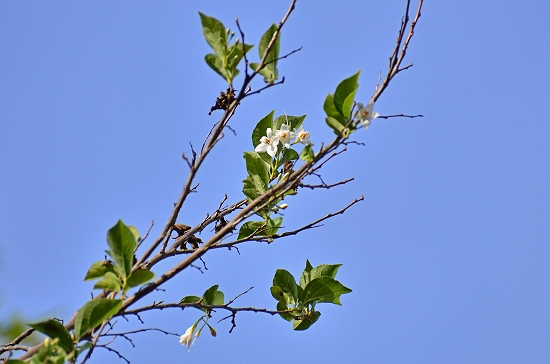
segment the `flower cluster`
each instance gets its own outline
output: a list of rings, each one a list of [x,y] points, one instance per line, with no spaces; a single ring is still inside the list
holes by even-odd
[[[256,145],[255,152],[267,152],[274,159],[277,152],[277,147],[280,141],[286,149],[292,144],[300,143],[306,145],[314,145],[309,139],[311,133],[307,131],[306,132],[302,126],[298,131],[291,132],[287,124],[283,124],[280,129],[274,131],[270,128],[267,128],[265,137],[264,135],[260,140],[260,144]]]

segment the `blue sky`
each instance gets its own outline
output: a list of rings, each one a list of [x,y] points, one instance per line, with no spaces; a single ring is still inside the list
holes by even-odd
[[[280,362],[423,363],[546,363],[550,361],[550,163],[548,106],[550,97],[548,1],[532,0],[519,2],[466,0],[459,2],[427,2],[405,62],[414,62],[414,67],[398,75],[376,105],[381,114],[425,114],[423,119],[375,120],[369,129],[352,135],[365,146],[353,146],[324,170],[325,182],[356,177],[347,187],[298,194],[285,214],[285,227],[296,227],[336,210],[363,194],[366,200],[319,228],[270,245],[251,244],[240,247],[240,253],[216,251],[205,257],[208,270],[203,274],[191,269],[169,283],[154,299],[173,302],[217,284],[231,298],[252,286],[256,287],[237,301],[240,305],[275,308],[269,290],[275,269],[284,268],[298,276],[308,258],[313,264],[343,263],[337,278],[354,292],[342,297],[343,307],[320,306],[322,318],[307,332],[293,332],[286,320],[259,314],[238,314],[236,329],[229,335],[230,322],[217,323],[218,338],[203,334],[189,353],[174,338],[155,333],[135,337],[136,348],[121,340],[115,345],[133,363],[146,363],[161,355],[164,361]],[[121,218],[144,233],[154,219],[153,237],[160,233],[188,172],[180,154],[200,145],[219,113],[207,114],[225,84],[202,60],[209,49],[202,36],[198,11],[218,18],[234,30],[237,15],[249,41],[256,44],[267,26],[283,17],[288,1],[262,2],[239,0],[184,3],[174,1],[0,2],[0,300],[0,318],[18,313],[32,321],[52,316],[67,319],[89,298],[92,284],[81,280],[90,264],[104,256],[106,230]],[[255,123],[270,111],[307,116],[305,124],[317,146],[332,139],[332,133],[324,123],[323,100],[341,80],[362,69],[357,101],[368,101],[380,72],[385,73],[406,1],[373,1],[300,1],[282,34],[282,53],[304,46],[302,51],[279,63],[286,82],[244,102],[231,124],[237,135],[228,134],[198,176],[200,187],[182,213],[180,222],[198,223],[227,193],[231,202],[242,198],[241,181],[246,175],[242,153],[251,149],[250,133]],[[145,326],[181,333],[199,316],[197,310],[144,315]],[[114,354],[97,350],[92,362],[118,362]]]

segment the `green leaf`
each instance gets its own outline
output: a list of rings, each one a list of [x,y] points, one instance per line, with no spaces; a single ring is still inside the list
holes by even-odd
[[[299,157],[298,153],[293,149],[289,148],[285,148],[283,152],[282,158],[280,160],[277,166],[277,168],[278,168],[286,163],[286,162],[294,160],[297,160]]]
[[[260,234],[260,235],[264,235],[271,236],[276,234],[282,223],[283,219],[284,218],[279,216],[273,219],[269,218],[268,223],[268,227],[269,225],[270,229],[266,230],[264,234]]]
[[[84,279],[85,281],[87,280],[96,279],[104,276],[106,272],[110,272],[115,273],[116,271],[111,260],[101,260],[92,264],[87,273]]]
[[[155,275],[153,272],[147,269],[139,269],[131,273],[126,282],[125,287],[125,291],[133,287],[135,287],[143,284],[147,282],[152,279]]]
[[[298,116],[292,116],[282,115],[278,117],[273,121],[273,127],[275,130],[279,130],[283,124],[289,125],[289,129],[293,131],[299,128],[302,124],[306,117],[306,115]]]
[[[310,273],[313,268],[310,262],[306,258],[306,265],[303,272],[302,273],[300,279],[300,286],[304,289],[311,279],[308,277],[310,277]]]
[[[102,279],[95,284],[93,288],[96,289],[104,289],[110,291],[119,292],[121,289],[121,282],[120,277],[116,275],[117,274],[111,272],[107,272],[102,278]]]
[[[343,265],[341,264],[322,264],[320,265],[315,267],[310,271],[310,275],[311,279],[314,279],[320,277],[326,277],[335,278],[339,268]]]
[[[280,301],[277,304],[277,311],[284,311],[288,310],[288,308],[285,303],[284,303]],[[292,321],[294,317],[287,313],[279,313],[280,317],[281,317],[287,321]]]
[[[328,117],[324,120],[326,120],[327,125],[329,125],[333,130],[336,135],[340,135],[345,138],[349,135],[349,129],[344,127],[339,121],[332,117]]]
[[[340,124],[344,126],[347,124],[348,120],[340,114],[341,113],[337,110],[335,105],[333,96],[329,93],[326,98],[323,106],[327,116],[331,117],[337,120]]]
[[[88,341],[85,341],[81,346],[77,347],[76,352],[75,358],[82,354],[84,352],[89,349],[93,346],[92,342]]]
[[[351,115],[351,110],[358,87],[358,78],[361,71],[360,71],[355,74],[344,80],[338,85],[334,94],[334,104],[336,108],[341,115],[347,119],[350,119]]]
[[[307,329],[316,322],[319,318],[321,314],[321,313],[317,311],[313,311],[307,316],[301,320],[294,320],[293,325],[293,329],[297,331],[302,331]]]
[[[263,75],[265,83],[272,83],[278,79],[278,71],[276,66],[279,55],[280,43],[281,34],[279,33],[277,38],[269,52],[265,60],[264,65],[261,70],[258,70],[259,63],[254,63],[250,64],[251,68]],[[274,34],[277,30],[277,26],[273,23],[268,30],[262,35],[259,45],[259,55],[261,59],[263,57],[272,38]]]
[[[298,303],[298,291],[295,279],[294,278],[291,273],[283,269],[277,269],[273,281],[273,285],[278,287],[288,296],[291,301],[288,303]]]
[[[242,190],[245,196],[247,197],[252,201],[256,199],[259,195],[262,192],[259,192],[254,179],[250,176],[246,176],[248,177],[243,180],[244,185],[243,186],[243,190]]]
[[[224,26],[222,22],[215,18],[211,17],[199,12],[200,17],[204,36],[207,42],[218,56],[223,59],[226,57],[227,34]]]
[[[283,291],[281,287],[277,286],[272,286],[271,288],[270,286],[270,291],[273,297],[274,298],[279,302],[285,304],[285,308],[288,302],[290,302],[290,298]],[[286,307],[285,310],[287,309]]]
[[[17,359],[10,359],[5,363],[8,364],[29,364],[25,362]]]
[[[238,70],[236,68],[244,56],[242,44],[237,40],[234,44],[229,47],[229,51],[227,57],[227,68],[232,75],[235,76],[238,74]],[[254,46],[245,44],[245,52],[248,52]]]
[[[330,277],[325,276],[317,278],[311,280],[304,289],[303,305],[310,303],[321,302],[331,303],[341,305],[340,299],[339,299],[342,294],[346,294],[352,292],[352,290],[342,285],[341,283]]]
[[[245,157],[247,171],[259,193],[263,193],[267,190],[269,182],[269,172],[268,167],[266,164],[257,152],[244,152],[244,159]]]
[[[97,298],[88,302],[82,307],[78,311],[75,318],[74,333],[76,343],[90,330],[100,325],[103,321],[107,320],[119,311],[122,303],[122,300],[117,300],[102,298]]]
[[[213,301],[213,305],[223,305],[224,303],[224,294],[223,292],[218,290],[216,293],[216,294]]]
[[[134,236],[135,241],[138,242],[142,239],[141,238],[138,229],[134,226],[128,226],[128,227]]]
[[[223,64],[223,62],[217,55],[209,53],[210,54],[206,54],[204,58],[209,67],[211,68],[223,78],[230,83],[231,83],[231,78],[228,72],[225,68]]]
[[[203,296],[204,297],[203,304],[206,305],[211,306],[209,305],[214,305],[214,302],[217,297],[218,287],[220,286],[216,285],[213,285],[213,286],[206,290]]]
[[[201,301],[201,298],[197,296],[186,296],[180,300],[180,304],[191,303],[197,303]]]
[[[31,324],[29,326],[53,339],[59,339],[59,346],[62,347],[68,354],[74,350],[74,343],[70,334],[68,330],[57,320],[51,319]]]
[[[315,158],[315,154],[314,153],[311,145],[306,145],[300,154],[300,159],[304,160],[305,162],[309,163],[313,162]]]
[[[256,148],[256,146],[260,144],[260,141],[263,136],[266,136],[267,132],[267,128],[272,128],[274,111],[273,109],[272,111],[260,120],[255,127],[252,133],[252,143],[254,148]]]
[[[242,239],[248,237],[252,237],[257,235],[261,235],[262,231],[265,231],[265,228],[261,228],[266,225],[264,221],[248,221],[242,225],[239,231],[239,234],[237,239]]]
[[[133,234],[129,228],[120,219],[116,225],[109,229],[107,236],[107,240],[111,256],[115,263],[115,265],[118,271],[123,278],[127,278],[133,265],[133,257],[136,246],[136,242]]]

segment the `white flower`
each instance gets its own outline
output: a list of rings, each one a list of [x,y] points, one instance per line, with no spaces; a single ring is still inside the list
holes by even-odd
[[[367,105],[365,106],[361,103],[357,103],[358,109],[355,115],[357,119],[361,121],[363,126],[365,129],[369,127],[372,119],[374,119],[380,116],[380,114],[379,113],[374,111],[374,101],[371,99]]]
[[[266,136],[261,137],[260,142],[255,149],[256,152],[266,152],[273,158],[275,157],[277,150],[277,146],[279,142],[279,136],[273,133],[271,128],[267,128]]]
[[[196,324],[188,328],[184,334],[180,336],[180,344],[184,346],[187,345],[188,347],[188,351],[189,351],[194,341],[192,343],[193,333],[196,327]]]
[[[309,145],[313,146],[315,144],[309,140],[310,134],[310,132],[304,130],[303,125],[297,133],[295,133],[296,141],[297,142],[307,145]]]
[[[280,130],[276,130],[275,132],[278,137],[285,147],[288,148],[290,147],[290,141],[295,138],[295,134],[289,130],[288,125],[284,124],[282,124]]]

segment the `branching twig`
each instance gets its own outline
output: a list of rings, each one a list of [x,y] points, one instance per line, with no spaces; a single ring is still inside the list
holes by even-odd
[[[412,39],[417,22],[421,15],[421,9],[423,4],[423,0],[420,0],[415,17],[410,26],[408,36],[403,43],[403,40],[409,20],[410,0],[407,0],[405,12],[402,20],[395,47],[392,54],[389,59],[389,68],[386,76],[384,80],[376,90],[372,98],[374,102],[377,100],[388,86],[395,75],[402,71],[412,67],[412,63],[402,68],[400,66],[405,56],[411,39]]]
[[[359,202],[364,200],[364,196],[359,197],[361,198],[356,199],[340,210],[339,211],[327,214],[327,215],[299,228],[294,230],[268,236],[260,236],[248,237],[230,242],[216,245],[212,248],[214,249],[228,247],[234,247],[234,245],[246,242],[255,241],[260,241],[268,239],[276,240],[288,236],[295,235],[305,230],[320,227],[320,223],[324,221],[337,215],[343,214],[345,211],[355,204]]]

